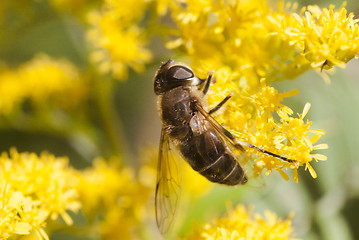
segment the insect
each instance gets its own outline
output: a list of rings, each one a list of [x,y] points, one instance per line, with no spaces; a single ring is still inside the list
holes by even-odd
[[[190,165],[196,171],[212,182],[227,185],[239,185],[247,183],[247,177],[243,168],[238,161],[230,146],[236,148],[245,154],[245,147],[251,148],[268,155],[290,162],[295,161],[267,151],[249,143],[237,140],[232,134],[218,123],[211,115],[218,110],[231,98],[231,94],[226,97],[212,109],[206,112],[205,108],[207,103],[204,97],[208,92],[214,72],[209,72],[206,79],[201,79],[196,76],[190,67],[180,63],[175,63],[171,58],[159,68],[154,77],[154,91],[158,98],[158,109],[162,125],[161,136],[159,150],[155,199],[156,219],[159,230],[163,234],[167,232],[173,222],[180,191],[180,186],[177,167],[170,153],[170,142],[178,149],[182,156]]]

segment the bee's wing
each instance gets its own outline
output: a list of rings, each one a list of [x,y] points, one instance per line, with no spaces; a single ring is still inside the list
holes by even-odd
[[[245,149],[242,147],[245,146],[252,147],[247,145],[249,145],[250,144],[245,142],[237,140],[233,135],[216,121],[207,111],[203,109],[203,107],[198,104],[196,106],[201,115],[203,115],[203,116],[218,133],[220,133],[223,138],[232,145],[239,150],[240,150],[245,153]]]
[[[159,149],[158,163],[157,170],[157,180],[155,196],[155,200],[156,222],[161,234],[167,233],[173,223],[180,196],[181,189],[180,184],[180,174],[177,163],[177,159],[173,155],[170,150],[169,139],[168,135],[164,133],[166,132],[162,128]]]

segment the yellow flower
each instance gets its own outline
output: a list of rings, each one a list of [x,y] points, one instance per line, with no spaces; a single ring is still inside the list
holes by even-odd
[[[346,2],[338,10],[334,10],[335,6],[330,4],[329,10],[325,8],[321,9],[315,5],[310,5],[307,7],[302,9],[300,14],[294,13],[290,16],[294,19],[290,22],[295,24],[288,25],[285,21],[282,21],[279,27],[284,30],[284,37],[286,37],[290,44],[295,46],[305,58],[309,61],[311,68],[320,68],[329,69],[336,65],[340,67],[345,67],[345,63],[355,57],[359,52],[359,27],[357,23],[359,20],[354,18],[354,14],[352,13],[347,14],[347,10],[345,8]]]
[[[254,154],[254,159],[253,170],[254,176],[258,176],[265,168],[267,176],[274,170],[278,171],[286,181],[290,178],[284,173],[283,169],[288,167],[294,170],[293,180],[297,182],[297,169],[303,165],[311,172],[312,177],[316,177],[315,172],[310,163],[313,159],[318,160],[327,160],[324,155],[310,153],[314,150],[325,149],[329,147],[325,144],[312,146],[325,132],[324,131],[310,128],[312,122],[303,120],[310,108],[309,102],[305,107],[302,114],[297,117],[292,117],[293,111],[288,107],[282,104],[283,99],[297,94],[297,90],[286,93],[279,93],[273,87],[269,87],[262,83],[259,89],[252,89],[248,88],[242,91],[237,91],[222,112],[216,115],[217,120],[230,130],[237,138],[248,142],[273,153],[280,155],[284,155],[296,162],[289,162],[269,156],[250,148],[246,149],[249,156]],[[210,105],[215,106],[223,97],[220,90],[218,95],[215,93],[208,96]],[[218,80],[215,87],[226,89],[227,83]],[[274,113],[281,118],[278,122]]]
[[[122,239],[127,240],[134,239],[134,235],[136,234],[134,230],[135,226],[138,226],[138,221],[132,217],[128,214],[126,209],[120,206],[112,205],[113,206],[108,206],[108,208],[104,215],[104,219],[99,223],[99,232],[101,235],[101,239],[114,240],[120,240]]]
[[[234,0],[230,1],[209,1],[181,1],[177,4],[172,4],[172,17],[177,24],[179,29],[176,30],[175,39],[167,43],[168,48],[177,48],[186,53],[192,61],[193,68],[197,72],[227,68],[237,77],[241,78],[241,84],[254,87],[259,84],[261,79],[265,78],[267,82],[294,78],[311,68],[328,69],[335,65],[342,67],[359,53],[358,20],[354,20],[353,12],[347,15],[345,4],[335,12],[333,4],[327,9],[321,9],[317,6],[312,5],[302,9],[300,14],[294,13],[298,4],[287,4],[283,8],[284,2],[280,2],[278,10],[273,10],[268,7],[265,0],[245,1]]]
[[[94,161],[93,167],[86,169],[79,173],[77,186],[82,204],[84,213],[92,220],[101,215],[102,221],[95,223],[95,228],[101,235],[103,239],[133,239],[133,236],[138,233],[138,226],[145,221],[148,216],[152,216],[153,211],[153,204],[148,205],[149,196],[153,196],[155,184],[155,176],[152,170],[146,167],[142,167],[136,176],[134,170],[130,168],[120,168],[118,165],[119,159],[110,159],[109,163],[105,163],[104,159],[99,158]],[[143,180],[146,178],[145,183]]]
[[[257,240],[284,240],[295,239],[293,236],[293,229],[291,225],[291,216],[286,220],[279,219],[276,214],[267,210],[264,214],[264,217],[258,214],[252,216],[251,209],[247,210],[243,205],[239,205],[236,209],[230,211],[227,217],[219,218],[216,219],[211,223],[198,227],[192,235],[184,239],[213,240],[232,240],[236,239]]]
[[[341,44],[334,45],[334,39],[336,35],[332,37],[333,47],[332,54],[338,54],[339,46],[348,46],[339,55],[345,58],[345,62],[354,57],[353,53],[357,51],[356,36],[353,31],[357,28],[356,22],[351,14],[347,19],[344,7],[337,12],[333,12],[333,7],[328,10],[319,11],[315,6],[307,7],[314,17],[309,18],[309,13],[304,14],[308,20],[302,19],[295,14],[296,4],[285,4],[280,1],[279,10],[273,10],[269,8],[264,0],[246,1],[214,1],[182,1],[172,7],[172,17],[177,24],[176,39],[167,43],[168,47],[175,48],[185,52],[191,60],[193,68],[200,78],[205,78],[209,70],[215,70],[216,82],[212,84],[208,97],[210,108],[216,105],[233,91],[234,95],[224,107],[213,116],[240,139],[255,145],[263,149],[296,161],[289,162],[266,155],[252,149],[247,149],[249,155],[254,157],[253,171],[255,176],[259,175],[264,169],[267,175],[274,170],[279,172],[285,180],[289,179],[283,170],[288,167],[294,170],[294,181],[298,181],[297,176],[297,169],[302,166],[309,170],[312,176],[316,178],[316,174],[310,164],[312,160],[326,160],[325,156],[313,153],[314,150],[327,148],[327,144],[313,145],[325,131],[310,129],[311,122],[303,119],[309,109],[309,104],[304,107],[303,113],[293,118],[293,111],[282,103],[284,98],[294,96],[297,92],[280,93],[268,84],[275,81],[294,78],[298,76],[315,65],[319,70],[323,65],[324,61],[330,65],[328,55],[323,58],[316,55],[314,46],[318,46],[319,39],[326,37],[337,21],[341,22],[338,27],[344,31]],[[304,34],[309,20],[313,29],[318,23],[324,31],[310,30],[311,34],[316,33],[317,39]],[[300,26],[303,28],[296,30],[297,35],[289,35],[289,30]],[[309,60],[314,58],[312,54],[319,57],[314,65]],[[314,40],[310,52],[308,47],[302,47]],[[330,60],[331,64],[339,64],[338,61]]]
[[[147,41],[143,30],[136,24],[143,18],[143,14],[146,9],[147,2],[143,0],[137,1],[128,0],[124,1],[116,1],[108,0],[104,3],[102,12],[91,12],[88,16],[89,21],[93,28],[89,30],[88,37],[94,49],[90,57],[91,61],[98,65],[99,73],[106,74],[110,73],[114,77],[118,79],[126,79],[129,67],[138,72],[144,70],[144,64],[148,62],[151,58],[151,52],[145,46]]]
[[[1,239],[6,239],[12,235],[17,234],[21,235],[25,235],[30,233],[31,228],[30,224],[20,217],[20,213],[22,213],[25,208],[29,206],[25,206],[25,199],[22,193],[18,191],[16,192],[10,190],[11,186],[4,181],[0,180],[1,184],[0,185],[0,236]]]
[[[223,68],[228,68],[235,75],[242,78],[242,81],[248,86],[256,86],[259,82],[260,78],[265,77],[271,81],[275,78],[282,79],[284,70],[287,65],[287,61],[292,55],[295,48],[273,34],[273,27],[269,25],[270,21],[268,19],[273,13],[267,6],[266,1],[260,0],[248,1],[196,1],[194,2],[185,0],[186,4],[178,4],[173,11],[173,18],[179,27],[177,37],[174,41],[169,42],[167,46],[171,48],[179,48],[187,53],[192,61],[192,65],[195,71],[207,71],[211,69],[219,70]]]
[[[120,173],[118,167],[112,161],[112,165],[107,164],[104,159],[98,158],[93,162],[93,167],[83,170],[80,174],[79,178],[78,189],[84,212],[89,215],[91,214],[92,210],[97,210],[103,207],[116,205],[117,201],[117,197],[121,191],[126,192],[131,192],[134,179],[134,172],[130,169],[123,169]],[[125,202],[130,201],[127,198]]]
[[[21,107],[21,105],[25,100],[29,99],[34,105],[38,107],[42,105],[52,104],[56,106],[68,108],[74,107],[83,100],[87,93],[87,89],[83,79],[81,79],[79,71],[70,62],[63,60],[55,60],[43,54],[39,54],[35,58],[28,62],[23,64],[16,69],[10,69],[0,72],[0,114],[9,114]]]
[[[78,211],[80,208],[77,191],[74,187],[76,180],[72,171],[69,167],[67,158],[58,158],[47,153],[43,153],[39,156],[33,153],[19,153],[14,149],[10,149],[10,157],[5,151],[0,157],[1,201],[1,205],[3,213],[1,217],[3,221],[0,228],[9,227],[3,232],[9,236],[12,234],[29,234],[32,230],[38,239],[49,239],[44,229],[47,220],[56,220],[60,214],[63,220],[70,226],[73,222],[67,211]]]

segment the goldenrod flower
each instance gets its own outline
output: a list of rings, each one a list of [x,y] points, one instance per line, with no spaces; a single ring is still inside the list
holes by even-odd
[[[268,7],[265,0],[245,1],[212,1],[183,1],[179,4],[172,5],[172,16],[179,27],[175,40],[168,42],[167,46],[171,48],[180,48],[187,53],[192,60],[194,69],[200,71],[207,71],[211,69],[219,70],[228,67],[236,77],[240,77],[243,85],[256,86],[263,77],[268,82],[294,78],[311,68],[328,69],[335,65],[344,67],[346,62],[355,57],[359,52],[358,21],[353,19],[353,13],[347,14],[345,4],[335,12],[333,4],[327,9],[321,9],[317,6],[312,5],[302,9],[300,14],[294,13],[297,5],[284,4],[281,0],[278,10],[273,10]]]
[[[226,105],[223,110],[215,115],[216,119],[240,139],[253,144],[261,148],[279,155],[284,155],[296,162],[286,162],[248,149],[249,155],[255,154],[253,169],[256,176],[266,169],[266,175],[276,170],[287,180],[289,179],[282,169],[288,167],[294,169],[294,180],[297,181],[297,168],[304,165],[315,178],[315,172],[309,163],[313,160],[326,160],[325,156],[312,153],[313,150],[327,148],[327,144],[313,145],[325,131],[310,129],[311,122],[303,120],[311,104],[306,105],[302,114],[297,117],[293,117],[293,112],[289,107],[282,104],[284,98],[294,96],[297,92],[280,93],[275,89],[266,84],[279,80],[294,78],[311,68],[319,68],[335,64],[342,65],[340,61],[346,62],[358,52],[356,41],[357,25],[351,13],[347,18],[344,6],[336,13],[331,6],[330,10],[320,10],[313,6],[307,7],[312,14],[304,13],[306,19],[302,18],[295,14],[296,4],[283,6],[281,1],[278,10],[273,10],[269,8],[264,0],[246,1],[209,1],[183,1],[172,6],[172,16],[178,27],[176,39],[167,43],[168,48],[176,48],[185,52],[191,59],[194,70],[201,78],[205,78],[208,71],[215,70],[216,82],[212,85],[208,99],[210,107],[215,106],[229,94],[234,91],[234,95]],[[332,44],[331,51],[318,55],[315,51],[322,51],[319,42],[328,47],[322,37]],[[332,36],[330,42],[328,38],[329,30],[334,28],[336,20],[341,22]],[[338,35],[342,32],[339,45],[334,40]],[[310,43],[310,48],[306,47]]]
[[[257,240],[284,240],[295,239],[293,235],[293,229],[291,225],[291,216],[286,220],[279,219],[276,214],[267,210],[264,214],[264,217],[258,214],[252,215],[251,209],[247,210],[243,205],[239,205],[236,209],[230,211],[226,217],[216,219],[211,223],[198,227],[192,235],[184,239],[213,240],[232,240],[236,239]]]
[[[134,231],[148,216],[148,214],[153,214],[147,209],[151,209],[154,212],[152,204],[148,205],[149,195],[153,196],[155,183],[155,176],[154,169],[151,170],[145,167],[141,168],[137,177],[133,169],[129,168],[118,168],[118,159],[111,159],[110,163],[106,163],[103,159],[99,158],[94,161],[93,167],[87,169],[78,174],[78,191],[79,191],[84,213],[91,219],[98,216],[102,216],[103,221],[98,222],[96,228],[104,239],[133,239],[133,235],[137,233]],[[146,181],[140,181],[142,180],[146,177]]]
[[[1,203],[1,223],[0,227],[2,235],[5,239],[15,234],[29,234],[32,230],[38,239],[48,239],[47,233],[43,229],[49,219],[56,220],[60,214],[67,225],[72,224],[72,220],[67,211],[78,211],[80,208],[77,191],[75,187],[75,180],[73,172],[69,167],[68,158],[58,158],[47,153],[43,153],[39,156],[33,153],[19,153],[14,149],[10,149],[10,155],[4,152],[0,157],[0,180],[1,193],[0,197]]]
[[[276,89],[262,84],[259,89],[247,89],[247,91],[237,92],[222,113],[217,115],[217,119],[231,130],[238,138],[249,142],[264,149],[280,155],[285,154],[287,158],[295,160],[297,162],[287,162],[261,153],[252,149],[247,149],[249,155],[255,154],[255,163],[253,167],[254,172],[254,176],[258,176],[262,171],[266,169],[266,174],[270,174],[274,170],[278,171],[286,181],[290,178],[281,169],[288,167],[294,169],[293,179],[297,182],[297,168],[303,165],[308,168],[313,178],[317,176],[310,164],[312,159],[319,160],[326,160],[325,156],[318,154],[312,154],[312,150],[327,149],[327,144],[313,145],[324,133],[324,131],[310,128],[312,122],[303,120],[309,110],[310,104],[306,105],[302,113],[297,118],[292,116],[294,112],[289,108],[281,103],[285,97],[290,97],[296,94],[297,90],[286,93],[278,93]],[[210,103],[213,105],[223,98],[221,94],[213,94],[209,96]],[[220,80],[215,86],[226,88]],[[276,122],[274,113],[281,118]]]
[[[23,64],[16,69],[7,69],[1,72],[0,73],[0,114],[4,114],[7,115],[20,108],[22,103],[26,100],[28,100],[36,106],[47,105],[52,104],[59,107],[63,107],[67,108],[76,106],[83,100],[87,93],[87,89],[83,79],[81,79],[80,74],[76,67],[67,61],[63,60],[55,60],[43,54],[39,54],[35,58],[28,62]]]
[[[330,5],[329,9],[325,8],[321,9],[314,4],[302,9],[300,14],[294,13],[291,15],[292,19],[289,24],[285,21],[280,21],[277,26],[283,30],[283,37],[287,39],[291,45],[295,46],[301,55],[305,56],[309,63],[311,68],[320,68],[329,69],[334,66],[345,67],[345,63],[357,56],[359,52],[359,32],[358,19],[354,19],[354,13],[347,14],[345,7],[345,2],[338,10],[334,10],[335,5]]]
[[[146,9],[147,4],[145,0],[135,1],[130,0],[122,1],[114,1],[108,0],[104,3],[102,12],[91,12],[88,18],[93,27],[88,33],[88,37],[93,45],[94,49],[90,57],[93,62],[98,65],[99,71],[104,74],[110,73],[114,77],[118,79],[126,79],[128,72],[128,68],[132,68],[136,71],[140,71],[144,70],[144,64],[148,62],[151,58],[151,52],[145,47],[146,43],[146,38],[143,30],[138,26],[138,22],[143,18],[143,14]]]
[[[23,209],[29,206],[25,206],[26,201],[22,193],[18,191],[17,192],[11,191],[11,186],[4,181],[0,179],[0,239],[6,239],[12,235],[18,234],[23,235],[29,234],[31,230],[30,224],[20,217],[23,213]]]
[[[274,77],[282,78],[283,70],[286,66],[288,58],[292,56],[294,48],[276,36],[272,34],[273,27],[268,26],[268,18],[272,13],[265,1],[261,0],[249,1],[185,1],[187,4],[179,4],[173,10],[173,18],[179,27],[177,38],[167,44],[168,47],[173,48],[181,47],[189,56],[193,63],[194,71],[199,72],[209,71],[207,69],[221,70],[228,67],[232,74],[242,78],[242,83],[251,86],[256,86],[259,82],[259,78],[266,77],[272,82]]]

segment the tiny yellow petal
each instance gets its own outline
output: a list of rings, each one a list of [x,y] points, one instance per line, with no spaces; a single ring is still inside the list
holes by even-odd
[[[311,141],[312,145],[313,144],[318,141],[321,137],[321,135],[316,135],[318,134],[314,135],[313,135],[310,141]]]
[[[289,180],[289,176],[283,171],[280,169],[278,169],[278,171],[284,180],[288,181]]]
[[[329,84],[331,81],[329,77],[325,72],[318,70],[315,71],[322,77],[322,78],[326,84]]]
[[[40,228],[39,230],[39,234],[41,237],[41,239],[49,240],[49,238],[47,234],[43,228]]]
[[[22,222],[18,222],[18,224],[17,222],[13,231],[16,234],[22,235],[26,235],[30,233],[31,227],[29,224],[29,223]]]
[[[303,110],[301,118],[302,116],[302,119],[304,119],[308,112],[311,106],[311,105],[308,101],[305,105],[305,106]]]
[[[328,144],[319,144],[317,145],[316,145],[312,148],[316,150],[323,149],[328,149]]]
[[[294,182],[298,183],[298,173],[297,168],[294,168],[293,173],[293,178]]]
[[[316,160],[326,161],[327,160],[327,156],[326,156],[322,154],[312,154],[313,158],[318,159]]]
[[[288,92],[283,92],[282,94],[284,95],[282,96],[286,98],[294,96],[299,94],[299,90],[297,89],[293,89],[295,90],[292,90]]]
[[[167,48],[172,49],[177,48],[183,44],[183,42],[182,38],[177,38],[177,39],[167,42],[165,45]]]
[[[324,135],[325,133],[325,131],[324,130],[314,129],[310,129],[309,131],[315,134],[320,135]]]
[[[65,212],[64,211],[61,215],[64,221],[67,225],[72,225],[73,223],[73,221],[69,214]]]
[[[308,169],[310,173],[313,178],[317,178],[317,175],[315,171],[309,163],[307,163],[306,166]]]

